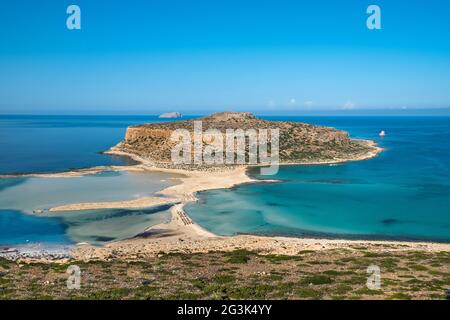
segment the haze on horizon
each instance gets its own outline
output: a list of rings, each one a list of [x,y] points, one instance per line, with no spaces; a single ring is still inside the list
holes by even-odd
[[[249,111],[259,114],[290,114],[324,112],[366,113],[370,110],[408,110],[425,109],[432,113],[450,107],[450,2],[444,0],[416,1],[388,1],[334,0],[317,2],[288,0],[188,0],[151,0],[107,1],[97,0],[51,1],[4,0],[0,9],[0,114],[155,114],[171,111],[178,111],[187,114],[204,114],[222,110]],[[382,13],[382,30],[369,30],[366,26],[366,9],[371,4],[378,4]],[[81,7],[82,30],[66,29],[66,9],[71,3]]]

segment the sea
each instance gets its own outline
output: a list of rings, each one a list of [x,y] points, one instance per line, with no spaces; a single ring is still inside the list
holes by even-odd
[[[340,164],[281,166],[276,176],[262,176],[259,168],[250,168],[248,174],[261,182],[241,185],[230,189],[213,190],[197,193],[198,201],[186,205],[186,212],[197,224],[219,235],[255,234],[304,237],[370,239],[450,242],[450,116],[268,116],[263,118],[278,121],[299,121],[346,130],[354,138],[375,140],[384,150],[377,158]],[[171,175],[105,172],[100,174],[75,178],[35,178],[25,177],[0,179],[0,245],[14,245],[28,243],[68,244],[80,242],[87,242],[97,245],[132,237],[154,224],[168,221],[168,207],[161,207],[136,210],[94,210],[57,214],[31,214],[35,210],[62,203],[125,200],[153,194],[176,181]],[[127,126],[140,123],[162,121],[155,116],[0,116],[0,174],[23,173],[56,172],[101,165],[128,165],[134,163],[127,158],[107,156],[101,153],[122,140]],[[381,129],[387,133],[383,138],[378,135]]]

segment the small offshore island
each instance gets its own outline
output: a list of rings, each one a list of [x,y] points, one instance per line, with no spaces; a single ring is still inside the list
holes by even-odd
[[[25,278],[14,275],[14,271],[24,265],[38,281],[51,283],[39,291],[41,295],[63,298],[74,298],[82,296],[94,299],[145,298],[149,299],[208,298],[220,299],[313,298],[338,299],[383,298],[444,298],[444,288],[449,285],[450,244],[440,243],[279,237],[249,235],[219,236],[204,229],[193,221],[183,209],[186,204],[196,200],[196,192],[215,189],[228,188],[245,183],[259,183],[247,175],[248,165],[174,165],[171,160],[171,151],[176,142],[170,140],[171,133],[178,128],[192,131],[195,119],[133,126],[128,128],[124,140],[104,153],[130,157],[140,164],[127,167],[101,167],[56,174],[44,175],[59,177],[90,174],[107,170],[130,171],[160,171],[179,175],[178,183],[159,192],[158,196],[117,202],[76,203],[50,208],[48,212],[110,208],[136,208],[170,204],[171,221],[154,225],[130,239],[111,242],[101,247],[81,242],[72,249],[70,257],[56,260],[43,256],[33,258],[15,257],[12,262],[0,258],[0,272],[7,271],[10,277],[0,284],[9,288],[8,284],[18,283],[16,290],[0,291],[0,298],[29,297],[28,284]],[[261,129],[276,127],[280,129],[279,152],[281,165],[328,164],[369,159],[377,156],[383,150],[372,141],[351,139],[346,132],[332,128],[297,122],[261,120],[249,113],[224,112],[201,118],[203,129]],[[66,275],[57,273],[71,264],[79,265],[95,285],[85,286],[78,292],[69,292],[54,285]],[[366,289],[366,269],[371,264],[380,265],[384,279],[388,280],[381,291]],[[40,262],[47,264],[50,271],[47,275],[42,275]],[[434,267],[424,267],[423,261]],[[114,274],[114,280],[106,275],[110,273]],[[411,270],[418,277],[411,276]],[[176,273],[176,277],[166,275]]]

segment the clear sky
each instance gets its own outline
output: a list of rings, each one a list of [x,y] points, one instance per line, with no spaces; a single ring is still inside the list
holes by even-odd
[[[383,109],[450,108],[450,1],[446,0],[323,0],[311,1],[291,0],[104,0],[2,0],[0,4],[0,113],[84,114],[101,113],[152,114],[169,111],[197,114],[220,110],[249,110],[260,114],[281,113],[297,113],[307,110],[334,109]],[[369,30],[366,26],[366,9],[371,3],[381,6],[382,30]],[[71,3],[81,7],[81,30],[67,30],[66,25],[66,9]]]

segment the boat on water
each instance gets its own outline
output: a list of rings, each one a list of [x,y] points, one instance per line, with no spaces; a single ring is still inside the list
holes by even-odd
[[[384,130],[383,130],[381,131],[380,131],[379,135],[380,137],[384,137],[386,134]]]

